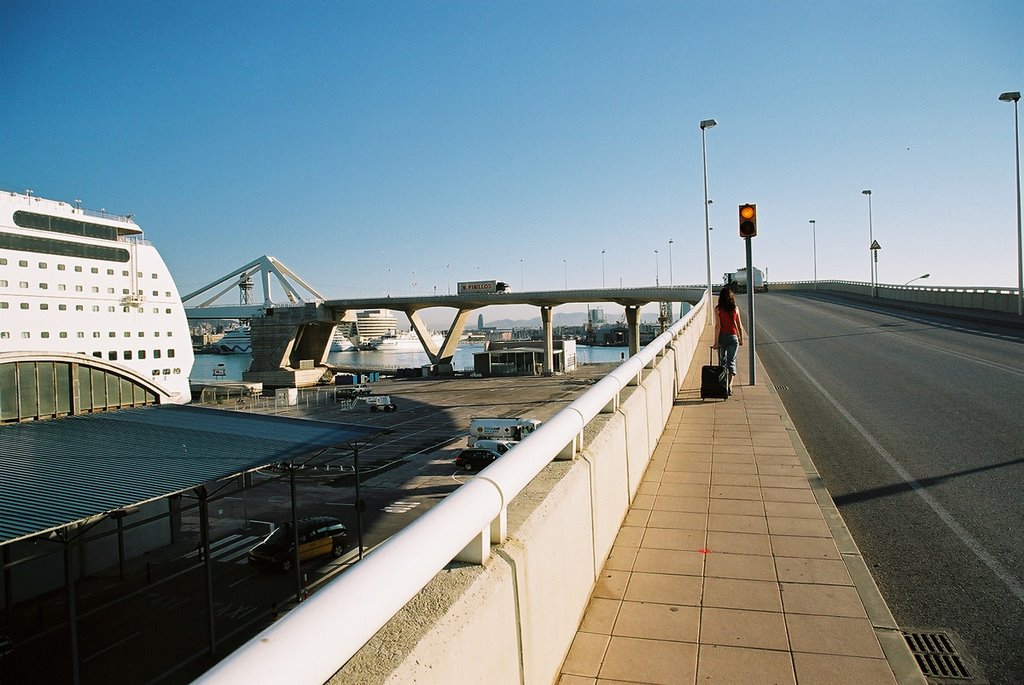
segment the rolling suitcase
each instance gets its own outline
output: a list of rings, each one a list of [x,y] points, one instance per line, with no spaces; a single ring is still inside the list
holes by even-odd
[[[701,381],[700,396],[702,400],[709,398],[727,399],[729,395],[728,388],[728,372],[724,366],[710,364],[702,367],[701,372]],[[714,348],[711,348],[711,360],[713,362]]]

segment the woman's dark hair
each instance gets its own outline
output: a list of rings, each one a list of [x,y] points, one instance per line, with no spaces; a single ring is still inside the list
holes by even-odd
[[[728,312],[732,312],[736,310],[735,298],[732,289],[729,287],[723,287],[721,290],[719,295],[718,308]]]

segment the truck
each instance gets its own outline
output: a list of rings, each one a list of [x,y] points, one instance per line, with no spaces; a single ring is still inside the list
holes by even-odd
[[[397,406],[388,395],[372,395],[360,398],[370,407],[371,412],[386,411],[397,411]]]
[[[483,280],[479,281],[457,282],[458,290],[457,291],[459,295],[492,294],[507,292],[510,288],[508,283],[496,280]]]
[[[727,272],[724,276],[723,280],[725,285],[732,288],[735,293],[745,293],[747,288],[748,281],[746,267],[742,267],[733,272]],[[763,272],[755,267],[753,268],[754,280],[754,292],[767,290]]]
[[[477,441],[487,439],[492,440],[519,441],[535,431],[543,424],[540,420],[509,417],[480,417],[471,419],[469,429],[468,446],[473,447]]]

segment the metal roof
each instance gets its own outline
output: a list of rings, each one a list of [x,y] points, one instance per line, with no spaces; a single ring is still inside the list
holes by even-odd
[[[277,462],[292,459],[325,447],[363,442],[382,431],[378,428],[176,405],[163,405],[52,420],[0,426],[0,544],[51,530],[104,513],[150,501]]]

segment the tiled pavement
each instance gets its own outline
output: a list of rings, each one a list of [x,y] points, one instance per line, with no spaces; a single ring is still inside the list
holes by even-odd
[[[748,386],[747,348],[742,346],[733,397],[726,401],[699,399],[699,373],[712,335],[707,330],[665,430],[603,570],[561,672],[558,685],[614,683],[841,684],[924,683],[845,528],[760,365],[757,386]]]

